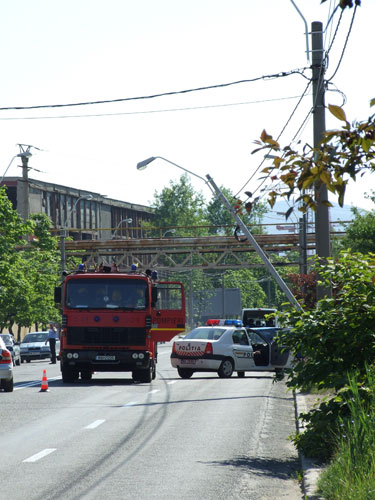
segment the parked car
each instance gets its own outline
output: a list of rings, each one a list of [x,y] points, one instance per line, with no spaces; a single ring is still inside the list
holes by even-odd
[[[3,339],[7,349],[11,352],[12,357],[13,365],[20,365],[21,361],[20,347],[20,343],[15,341],[12,335],[10,334],[4,333],[6,334],[0,334],[1,338]]]
[[[278,328],[274,327],[256,328],[247,329],[241,326],[242,322],[238,320],[208,320],[208,325],[191,330],[183,339],[176,340],[173,344],[171,358],[171,365],[177,369],[180,378],[189,378],[196,372],[217,372],[220,378],[229,378],[235,370],[239,377],[243,377],[246,371],[273,371],[277,373],[290,366],[293,359],[288,350],[280,347],[274,341]]]
[[[22,341],[20,345],[21,357],[21,362],[29,362],[36,359],[51,359],[51,354],[49,344],[46,340],[49,332],[44,332],[32,332],[27,334]],[[58,339],[56,342],[56,349],[57,357],[59,352],[60,346],[60,342]]]
[[[4,340],[0,336],[0,387],[6,392],[12,392],[14,383],[13,380],[13,364],[12,357],[10,351],[6,347]]]

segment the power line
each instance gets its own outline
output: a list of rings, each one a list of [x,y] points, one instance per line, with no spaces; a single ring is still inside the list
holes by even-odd
[[[214,85],[183,90],[166,92],[144,96],[140,96],[124,98],[104,100],[91,101],[74,103],[64,104],[35,105],[33,106],[22,106],[0,107],[0,111],[11,110],[27,110],[34,109],[57,108],[103,104],[150,99],[160,97],[196,92],[205,90],[209,90],[231,86],[263,80],[280,78],[296,74],[303,75],[303,72],[309,68],[305,68],[293,70],[286,72],[281,72],[269,75],[265,75],[251,79],[247,79],[226,83],[218,84]]]
[[[310,79],[305,89],[299,99],[299,100],[296,105],[288,119],[283,127],[276,140],[277,141],[279,140],[281,136],[284,132],[287,126],[290,122],[295,113],[303,99],[306,95],[309,88],[311,84],[311,80]],[[265,161],[266,158],[263,158],[261,162],[246,182],[240,189],[235,196],[235,197],[239,197],[238,196],[242,190],[246,187],[256,174],[259,170]],[[268,174],[263,180],[259,186],[253,192],[253,194],[258,191],[265,181],[269,178],[270,174]]]
[[[352,18],[348,32],[346,38],[341,55],[339,61],[333,75],[326,81],[329,82],[333,79],[337,72],[341,64],[344,54],[346,50],[347,44],[350,36],[354,21],[357,10],[358,5],[356,5],[353,13]]]
[[[78,118],[106,117],[111,116],[136,115],[143,114],[162,113],[194,110],[215,108],[237,106],[255,104],[279,101],[295,99],[299,98],[298,94],[297,96],[291,96],[278,98],[241,102],[199,106],[191,107],[152,110],[128,112],[106,113],[94,114],[72,115],[44,116],[20,117],[0,117],[0,121],[21,120],[30,120],[53,119]]]

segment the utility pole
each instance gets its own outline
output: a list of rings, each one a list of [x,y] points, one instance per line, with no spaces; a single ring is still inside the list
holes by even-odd
[[[325,92],[324,83],[325,68],[323,42],[323,26],[321,22],[312,22],[312,70],[313,92],[313,133],[314,147],[317,148],[321,140],[326,129],[325,118],[325,103],[324,96]],[[326,260],[330,255],[330,236],[329,213],[329,207],[321,203],[328,200],[328,191],[326,185],[320,181],[315,184],[315,198],[317,205],[315,215],[316,253],[320,260]],[[324,296],[329,295],[329,290],[323,287],[317,287],[317,300],[321,300]]]

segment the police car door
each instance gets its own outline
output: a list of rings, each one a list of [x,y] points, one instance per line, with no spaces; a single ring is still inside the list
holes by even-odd
[[[239,329],[234,331],[232,335],[233,345],[233,354],[235,362],[235,370],[244,371],[251,370],[254,364],[253,361],[253,350],[246,333],[244,329]]]
[[[273,367],[278,368],[287,368],[291,367],[292,363],[293,357],[289,349],[284,346],[280,346],[273,340],[271,346],[271,363]]]

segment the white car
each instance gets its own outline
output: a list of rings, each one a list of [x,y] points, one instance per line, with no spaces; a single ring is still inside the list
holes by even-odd
[[[36,359],[51,359],[51,354],[49,344],[46,340],[49,332],[33,332],[26,334],[20,345],[21,358],[21,362],[29,362]],[[58,358],[60,346],[60,342],[58,339],[56,342],[56,354]]]
[[[10,352],[7,348],[2,338],[0,336],[0,388],[4,389],[5,392],[12,392],[14,384],[13,377],[13,363],[12,356]]]
[[[246,371],[272,371],[281,372],[283,368],[291,366],[292,357],[288,351],[279,347],[273,340],[277,331],[275,327],[247,329],[241,326],[241,320],[209,320],[210,324],[202,327],[198,327],[189,332],[183,339],[177,340],[173,343],[171,358],[172,367],[177,368],[180,378],[189,378],[196,372],[217,372],[220,378],[229,378],[235,370],[239,377],[243,377]]]
[[[13,336],[8,333],[3,333],[5,334],[0,334],[0,336],[3,340],[5,344],[7,349],[11,352],[13,364],[13,366],[15,365],[19,366],[21,362],[20,345],[20,343],[15,341],[13,337]]]

